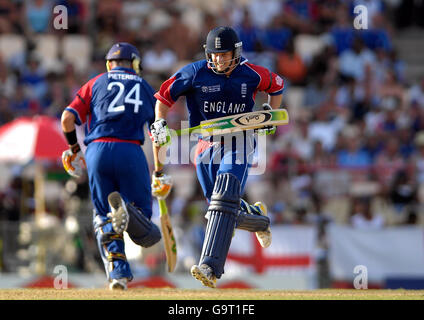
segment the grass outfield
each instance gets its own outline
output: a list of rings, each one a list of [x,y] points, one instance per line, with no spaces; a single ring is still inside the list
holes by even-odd
[[[324,289],[308,291],[235,289],[211,289],[199,290],[177,289],[153,289],[146,288],[142,289],[130,289],[123,292],[112,291],[105,289],[68,289],[64,290],[48,289],[0,289],[0,300],[424,300],[424,290],[374,290]]]

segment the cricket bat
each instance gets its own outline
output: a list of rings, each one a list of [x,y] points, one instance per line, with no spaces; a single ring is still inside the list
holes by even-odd
[[[168,272],[173,272],[175,268],[177,259],[177,254],[176,243],[175,238],[173,234],[173,230],[167,208],[166,201],[163,199],[158,199],[159,208],[160,216],[161,228],[166,256],[168,268]]]
[[[168,272],[173,272],[175,268],[177,259],[177,251],[175,238],[173,234],[173,230],[165,199],[157,198],[159,206],[160,222],[162,235],[165,251],[168,269]],[[159,166],[159,161],[156,152],[154,152],[154,160],[155,170],[158,170]]]
[[[193,127],[184,129],[176,130],[177,135],[180,136],[186,134],[190,134],[195,131],[205,136],[218,135],[261,128],[268,126],[274,126],[285,125],[289,123],[289,117],[287,111],[284,109],[276,109],[272,110],[263,110],[217,118],[215,119],[201,121],[200,125]]]

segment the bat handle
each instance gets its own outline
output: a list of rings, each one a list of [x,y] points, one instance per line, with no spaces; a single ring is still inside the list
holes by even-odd
[[[158,202],[160,211],[160,215],[167,215],[168,213],[167,207],[166,205],[166,201],[163,199],[158,199]]]

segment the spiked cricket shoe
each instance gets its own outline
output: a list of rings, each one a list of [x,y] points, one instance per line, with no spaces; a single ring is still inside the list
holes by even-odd
[[[270,246],[272,241],[272,236],[271,231],[269,226],[266,231],[260,231],[256,232],[256,236],[259,242],[263,248],[266,248]],[[257,213],[263,216],[267,216],[267,209],[266,205],[261,202],[256,202],[252,207],[251,205],[251,209],[255,210]]]
[[[197,265],[193,265],[191,269],[191,273],[194,278],[200,281],[203,285],[211,288],[215,288],[216,286],[216,278],[213,272],[212,268],[205,264],[203,264],[199,266]]]
[[[108,197],[108,202],[111,208],[111,212],[107,216],[111,218],[112,226],[115,232],[119,234],[123,234],[123,233],[127,228],[129,220],[129,215],[124,201],[118,192],[111,192]]]
[[[112,279],[111,283],[109,285],[109,289],[112,290],[127,290],[127,278],[123,278],[119,279]]]

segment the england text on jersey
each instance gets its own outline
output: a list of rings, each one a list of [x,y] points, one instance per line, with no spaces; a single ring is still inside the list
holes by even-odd
[[[224,101],[204,101],[203,110],[204,113],[215,112],[225,114],[235,114],[244,112],[246,105],[245,103],[240,104],[231,102],[227,105],[228,104]]]

